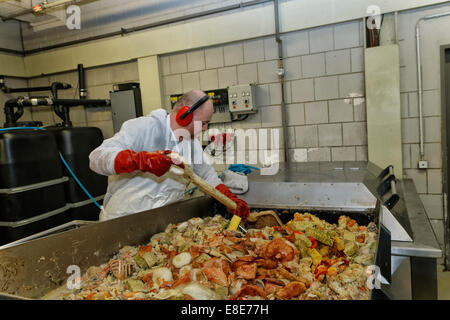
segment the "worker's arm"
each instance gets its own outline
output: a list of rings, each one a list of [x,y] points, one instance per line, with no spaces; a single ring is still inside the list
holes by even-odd
[[[228,209],[228,211],[232,214],[234,214],[244,219],[244,222],[250,214],[250,210],[248,205],[244,200],[240,199],[232,192],[231,192],[227,186],[223,184],[218,184],[215,188],[222,193],[232,200],[236,203],[237,207],[235,211]]]
[[[159,142],[165,140],[160,138],[160,134],[161,130],[158,131],[158,124],[150,118],[137,118],[125,122],[122,126],[121,130],[111,138],[106,140],[90,154],[90,168],[97,173],[104,175],[111,175],[125,173],[129,173],[138,170],[151,173],[160,176],[167,172],[172,164],[176,164],[168,155],[171,151],[163,150],[159,150],[161,147]],[[141,151],[151,145],[155,151]],[[180,164],[181,168],[184,165]]]
[[[127,149],[136,148],[135,143],[131,137],[134,133],[133,126],[129,124],[129,120],[123,124],[123,125],[120,131],[110,138],[104,140],[102,144],[90,153],[89,158],[89,163],[90,169],[99,174],[108,176],[115,174],[114,162],[117,155],[120,151]]]

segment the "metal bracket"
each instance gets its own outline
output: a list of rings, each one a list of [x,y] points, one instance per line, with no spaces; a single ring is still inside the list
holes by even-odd
[[[383,180],[377,188],[377,192],[379,193],[380,197],[383,197],[389,190],[393,194],[383,203],[387,208],[392,209],[397,203],[400,199],[396,189],[396,178],[393,172],[393,167],[394,166],[390,165],[381,172],[377,178],[380,180]],[[383,178],[387,175],[390,175],[385,179]]]
[[[380,180],[381,180],[387,175],[391,172],[393,172],[390,170],[393,170],[393,166],[391,165],[390,165],[383,170],[381,172],[378,176],[377,178]]]
[[[398,195],[399,194],[393,194],[389,199],[384,202],[384,205],[389,209],[391,209],[396,205],[400,198]]]
[[[394,183],[396,178],[395,175],[389,175],[389,177],[384,180],[377,188],[377,192],[379,193],[381,197],[383,196],[392,188],[391,184],[392,180]]]

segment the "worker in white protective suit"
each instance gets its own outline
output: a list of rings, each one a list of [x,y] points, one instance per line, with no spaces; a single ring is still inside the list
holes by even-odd
[[[129,120],[123,123],[121,130],[112,137],[106,140],[90,154],[90,168],[97,173],[109,176],[108,186],[99,220],[102,221],[159,207],[175,202],[183,198],[186,185],[175,175],[168,172],[173,164],[184,169],[183,163],[178,163],[169,156],[171,152],[176,152],[186,159],[193,167],[194,172],[218,190],[234,201],[237,205],[236,211],[229,211],[246,219],[249,213],[249,209],[246,202],[238,198],[222,183],[214,169],[209,165],[200,143],[195,137],[207,128],[213,113],[213,105],[209,98],[203,91],[193,90],[183,95],[176,103],[171,113],[163,109],[158,109],[145,116]]]

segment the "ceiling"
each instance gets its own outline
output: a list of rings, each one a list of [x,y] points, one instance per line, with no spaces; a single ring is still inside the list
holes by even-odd
[[[63,7],[53,9],[49,10],[44,14],[36,14],[32,13],[32,6],[40,3],[43,1],[23,0],[0,0],[0,16],[4,21],[5,18],[14,17],[13,19],[28,23],[31,27],[42,25],[46,25],[53,22],[53,23],[57,22],[58,26],[63,24],[63,22],[60,18],[64,12]],[[56,0],[51,0],[53,1],[48,1],[48,3],[54,2]],[[15,16],[19,14],[21,16]]]
[[[0,18],[5,21],[15,22],[6,18],[10,18],[22,22],[22,42],[25,50],[29,50],[109,33],[119,31],[123,28],[129,28],[172,19],[182,18],[183,16],[243,3],[253,0],[123,0],[73,0],[66,4],[46,10],[45,14],[32,14],[32,6],[41,3],[45,0],[0,0]],[[72,4],[79,6],[81,14],[80,18],[81,26],[78,30],[69,30],[66,26],[70,13],[66,15],[66,8]],[[62,0],[47,0],[49,4]]]
[[[166,14],[171,11],[181,14],[187,9],[211,5],[215,3],[245,2],[249,0],[228,0],[224,1],[216,0],[132,0],[125,1],[121,0],[74,0],[70,3],[46,10],[45,14],[36,14],[32,12],[32,6],[41,3],[45,0],[0,0],[0,17],[4,21],[10,18],[27,23],[30,26],[37,31],[58,26],[54,21],[60,21],[59,25],[63,25],[66,18],[65,8],[71,4],[75,4],[81,7],[83,13],[82,20],[88,20],[97,19],[106,15],[113,16],[113,19],[131,15],[135,16],[138,20],[150,16],[156,17],[160,14]],[[46,0],[49,4],[61,0]],[[43,25],[48,25],[48,28],[42,28]],[[103,18],[102,22],[110,22]]]

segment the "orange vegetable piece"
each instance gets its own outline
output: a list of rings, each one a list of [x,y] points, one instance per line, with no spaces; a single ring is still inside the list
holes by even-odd
[[[257,264],[255,263],[246,263],[241,265],[236,268],[236,275],[241,277],[247,280],[255,279],[256,275],[257,268]]]
[[[351,227],[357,222],[353,219],[349,219],[347,222],[347,226]]]
[[[270,294],[279,290],[283,287],[282,286],[269,282],[267,282],[264,287],[264,291],[266,294]]]
[[[218,284],[222,286],[227,286],[229,285],[227,276],[221,268],[213,267],[203,267],[202,269],[209,281]]]
[[[232,251],[233,250],[229,247],[225,245],[220,245],[219,247],[219,251],[227,253],[231,253]]]
[[[148,273],[141,278],[145,283],[151,287],[152,285],[153,287],[153,281],[152,279],[153,275],[152,273]]]
[[[127,292],[123,293],[124,296],[128,298],[130,298],[134,296],[136,294],[133,292]]]
[[[141,257],[142,256],[147,252],[151,252],[153,248],[150,244],[149,246],[139,246],[138,253]]]
[[[98,292],[95,291],[86,296],[87,301],[88,300],[92,300],[94,295]]]
[[[283,240],[279,238],[271,241],[266,245],[262,251],[261,255],[265,258],[272,259],[276,259],[289,261],[293,259],[294,257],[294,249]]]
[[[256,285],[250,285],[246,284],[248,285],[243,285],[243,286],[236,294],[229,298],[232,300],[238,299],[243,296],[249,295],[250,296],[260,296],[264,298],[266,297],[266,294],[263,289],[262,289]]]
[[[365,235],[363,234],[361,235],[360,235],[356,237],[356,241],[359,243],[364,243],[365,241]]]
[[[304,283],[295,281],[288,284],[277,292],[277,296],[278,296],[283,299],[289,299],[295,297],[299,295],[306,290],[306,287]]]
[[[308,238],[311,242],[312,243],[310,248],[313,249],[317,247],[318,245],[318,241],[314,238],[312,237],[308,237]]]
[[[262,267],[266,269],[274,269],[278,266],[278,262],[276,260],[266,259],[259,259],[255,261]]]

